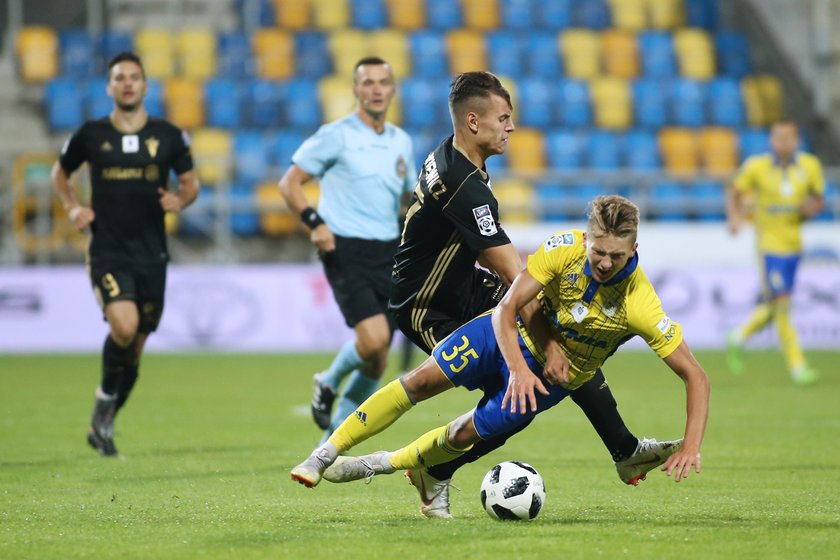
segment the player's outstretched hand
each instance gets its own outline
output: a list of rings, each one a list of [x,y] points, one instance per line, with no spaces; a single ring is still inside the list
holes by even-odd
[[[546,346],[544,353],[546,360],[543,372],[544,377],[549,384],[556,385],[562,383],[567,383],[570,381],[569,370],[570,365],[567,356],[560,346],[555,341]]]
[[[502,410],[506,408],[509,401],[510,404],[510,412],[524,414],[528,411],[528,402],[532,412],[537,412],[537,406],[535,389],[545,396],[550,393],[539,378],[526,368],[525,372],[517,372],[511,369],[507,388],[501,406]]]
[[[68,217],[75,227],[80,231],[82,230],[95,220],[95,213],[91,208],[83,206],[75,206],[69,210]]]
[[[683,479],[688,477],[692,467],[698,475],[701,471],[701,457],[699,451],[694,451],[683,448],[678,451],[668,458],[661,468],[664,471],[670,476],[674,472],[674,480],[678,483]]]
[[[176,194],[161,187],[158,187],[158,192],[160,196],[160,202],[161,206],[165,212],[180,213],[184,206],[184,204],[180,197]]]

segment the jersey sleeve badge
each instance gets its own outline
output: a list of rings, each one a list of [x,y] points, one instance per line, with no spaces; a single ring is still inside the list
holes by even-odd
[[[491,212],[489,205],[483,205],[472,210],[472,211],[480,232],[484,236],[492,236],[496,234],[498,230]]]
[[[570,246],[574,245],[574,233],[564,233],[562,234],[557,234],[553,235],[544,242],[545,251],[548,252],[560,246]]]

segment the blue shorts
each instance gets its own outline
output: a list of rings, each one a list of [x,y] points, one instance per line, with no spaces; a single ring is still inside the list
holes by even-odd
[[[764,285],[765,295],[771,299],[781,296],[791,294],[793,290],[796,272],[800,259],[801,255],[785,255],[785,256],[765,254],[763,258],[764,271],[762,280]]]
[[[457,329],[433,349],[432,356],[443,372],[455,386],[462,386],[470,390],[480,389],[485,393],[474,411],[474,422],[478,435],[483,439],[510,432],[558,403],[569,394],[568,390],[559,386],[549,385],[543,376],[540,362],[531,353],[520,335],[519,342],[525,360],[531,370],[538,376],[550,393],[546,396],[536,392],[538,412],[527,411],[523,414],[509,412],[509,407],[502,409],[501,404],[508,384],[509,370],[497,345],[491,322],[491,315],[488,311]]]

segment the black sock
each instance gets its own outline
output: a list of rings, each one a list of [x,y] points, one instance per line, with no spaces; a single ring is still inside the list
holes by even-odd
[[[486,440],[482,440],[477,443],[468,451],[454,460],[433,466],[428,469],[429,474],[433,477],[439,480],[446,480],[452,478],[456,470],[462,466],[472,462],[500,447],[513,435],[523,430],[532,422],[530,420],[509,433],[502,434]]]
[[[134,353],[134,345],[132,344],[125,348],[118,345],[110,335],[106,338],[103,350],[102,359],[102,378],[101,387],[103,392],[109,395],[117,395],[123,382],[123,378],[135,360]]]
[[[638,444],[638,440],[628,429],[618,411],[616,402],[600,368],[594,377],[579,388],[571,392],[571,398],[584,412],[607,448],[615,462],[623,460],[631,456],[634,452]]]
[[[127,400],[139,376],[139,366],[136,362],[130,366],[123,377],[120,386],[119,386],[117,399],[115,405],[117,413],[123,406]]]

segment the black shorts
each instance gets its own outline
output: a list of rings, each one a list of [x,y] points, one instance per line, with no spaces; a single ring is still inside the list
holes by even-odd
[[[123,263],[96,263],[89,267],[90,276],[96,298],[103,312],[108,304],[115,301],[134,301],[138,307],[139,317],[138,332],[149,333],[157,329],[163,312],[167,265],[166,263],[141,264]]]
[[[393,259],[399,240],[384,241],[350,238],[335,236],[336,250],[329,253],[319,253],[326,275],[336,301],[348,326],[352,328],[363,320],[379,314],[385,314],[392,332],[396,328],[392,317],[387,308]]]
[[[421,332],[414,330],[412,323],[412,310],[407,306],[402,306],[402,311],[392,308],[392,312],[399,328],[405,336],[430,355],[434,346],[462,325],[479,315],[497,306],[507,290],[507,286],[496,276],[481,269],[476,269],[471,282],[472,289],[469,297],[464,300],[464,305],[459,314],[446,313],[432,308],[428,309],[423,319]]]

